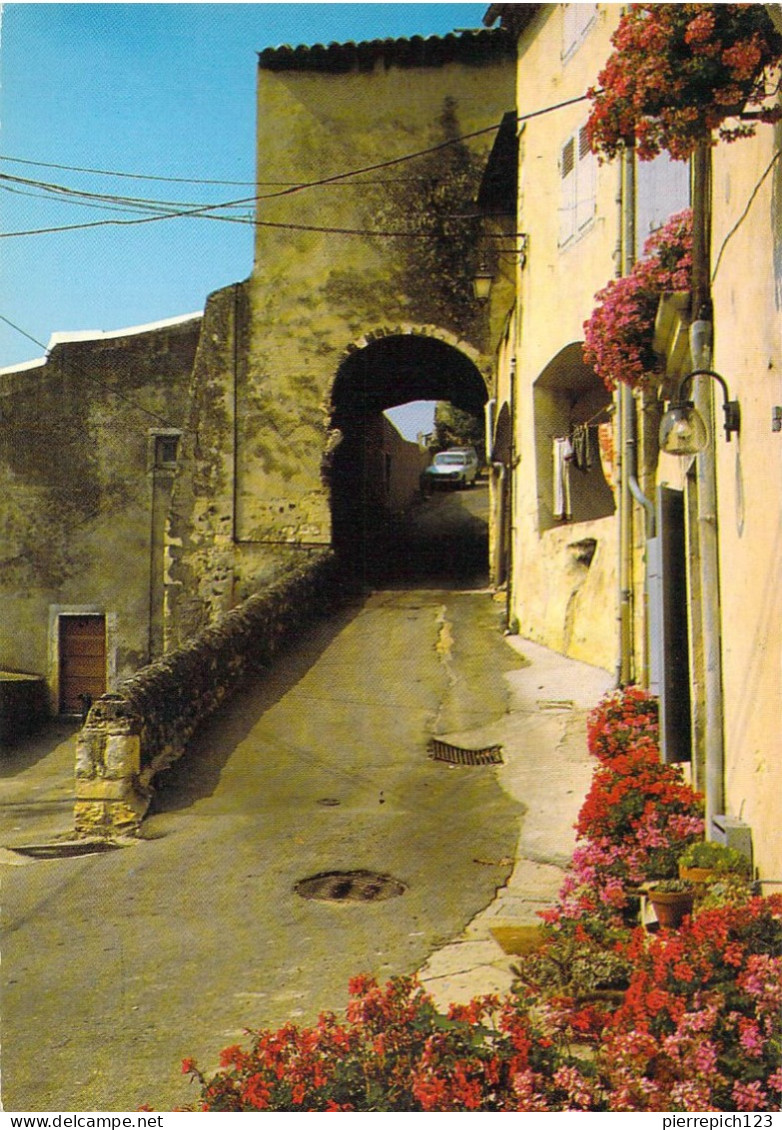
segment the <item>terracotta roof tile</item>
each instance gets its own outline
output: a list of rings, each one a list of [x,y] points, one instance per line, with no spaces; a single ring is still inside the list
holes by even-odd
[[[499,58],[514,58],[515,48],[512,37],[503,29],[483,29],[435,37],[414,36],[410,38],[380,39],[356,43],[352,42],[278,47],[265,49],[259,53],[259,67],[273,71],[319,71],[329,73],[347,73],[355,71],[372,71],[379,60],[387,67],[435,67],[451,62],[460,62],[477,65]]]

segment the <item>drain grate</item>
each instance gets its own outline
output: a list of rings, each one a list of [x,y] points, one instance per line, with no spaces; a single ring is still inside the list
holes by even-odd
[[[45,860],[52,859],[72,858],[101,853],[119,849],[120,845],[111,841],[74,841],[14,847],[10,849],[16,854],[32,858]]]
[[[493,764],[503,764],[502,745],[494,745],[477,749],[469,749],[458,746],[433,738],[429,742],[428,747],[429,755],[432,759],[447,762],[451,764],[479,766]]]
[[[298,881],[293,888],[302,898],[336,902],[357,902],[380,901],[399,896],[405,892],[406,886],[389,875],[362,870],[321,873]]]

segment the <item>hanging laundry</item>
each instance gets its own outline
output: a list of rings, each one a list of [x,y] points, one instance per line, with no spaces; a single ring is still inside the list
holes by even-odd
[[[554,502],[554,517],[560,519],[569,519],[571,515],[570,477],[570,467],[573,456],[573,447],[568,437],[558,437],[553,440]]]
[[[585,424],[575,425],[572,432],[573,462],[576,468],[586,473],[590,471],[593,461],[593,455],[590,437],[590,426]]]

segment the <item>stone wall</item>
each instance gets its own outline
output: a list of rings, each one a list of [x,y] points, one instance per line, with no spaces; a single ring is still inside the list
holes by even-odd
[[[160,636],[163,612],[156,556],[167,500],[165,493],[175,472],[156,467],[156,435],[177,435],[184,425],[192,368],[202,320],[197,314],[148,326],[107,333],[67,334],[54,337],[46,360],[0,372],[0,526],[4,532],[0,558],[0,665],[11,671],[25,671],[46,677],[52,712],[60,710],[57,615],[87,612],[105,615],[108,624],[106,685],[109,689],[160,654],[152,645]]]
[[[155,775],[183,755],[191,738],[208,717],[235,692],[245,678],[264,669],[296,631],[327,606],[336,590],[335,558],[328,549],[310,554],[282,577],[221,617],[187,644],[145,668],[93,705],[77,743],[75,824],[81,834],[113,834],[135,830],[149,807]]]

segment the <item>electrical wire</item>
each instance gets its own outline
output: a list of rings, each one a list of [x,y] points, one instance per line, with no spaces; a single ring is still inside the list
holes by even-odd
[[[782,150],[778,150],[775,154],[752,191],[743,212],[725,237],[720,248],[711,277],[712,285],[716,278],[724,252],[728,243],[746,219],[753,204],[763,184],[782,154]]]
[[[295,181],[283,181],[227,180],[200,178],[170,177],[160,175],[133,173],[122,171],[101,169],[49,162],[38,161],[0,154],[0,161],[42,168],[49,168],[67,171],[87,173],[101,176],[181,184],[253,187],[257,186],[280,188],[292,187],[302,183]],[[362,181],[344,187],[361,187],[368,184],[377,185],[411,183],[423,178],[417,177],[377,180],[375,181]]]
[[[329,185],[371,172],[390,167],[428,155],[498,130],[501,122],[398,157],[307,182],[302,182],[271,193],[258,194],[236,200],[173,211],[162,214],[122,220],[106,220],[74,225],[65,225],[11,232],[0,233],[0,239],[56,233],[60,231],[81,230],[94,227],[113,225],[132,226],[174,218],[195,217],[201,218],[210,213],[259,201],[283,197],[311,188]],[[420,233],[400,232],[379,232],[288,224],[274,224],[268,221],[254,221],[258,226],[281,227],[290,230],[321,231],[327,234],[364,235],[393,238],[421,238]],[[518,124],[587,100],[590,96],[585,94],[517,116],[516,120]]]

